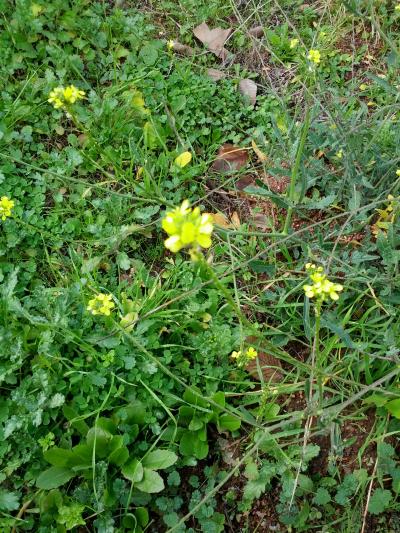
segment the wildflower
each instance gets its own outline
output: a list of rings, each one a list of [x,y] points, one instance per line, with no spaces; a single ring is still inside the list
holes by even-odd
[[[84,98],[85,92],[82,90],[77,89],[73,84],[65,88],[63,87],[57,87],[51,91],[49,95],[48,102],[52,104],[57,109],[62,108],[66,108],[70,105],[75,103],[76,101]]]
[[[247,359],[250,360],[254,359],[258,356],[258,352],[252,347],[251,347],[247,349],[246,354],[245,354]]]
[[[298,45],[299,41],[298,39],[294,38],[290,40],[290,49],[294,49]]]
[[[94,298],[88,302],[87,310],[93,314],[93,315],[97,315],[101,314],[107,316],[111,315],[111,310],[116,306],[112,300],[112,295],[108,294],[100,293]]]
[[[368,85],[366,84],[361,84],[359,87],[359,88],[361,91],[365,91],[368,87]]]
[[[376,236],[380,233],[382,233],[386,235],[389,228],[394,222],[398,213],[398,199],[394,198],[391,194],[387,196],[388,204],[384,209],[375,209],[379,216],[376,221],[371,228],[372,233]]]
[[[242,354],[241,351],[233,351],[231,355],[231,358],[236,360],[240,358]]]
[[[337,159],[342,159],[343,157],[343,149],[341,149],[335,154]]]
[[[316,64],[319,64],[321,60],[321,55],[319,51],[319,50],[314,49],[310,49],[307,58],[308,60]]]
[[[174,162],[178,167],[182,168],[189,164],[192,159],[192,155],[190,152],[186,151],[177,156]]]
[[[167,48],[169,51],[173,50],[175,42],[171,39],[167,41]]]
[[[397,169],[396,171],[396,175],[400,177],[400,169]]]
[[[213,231],[212,215],[208,213],[201,214],[198,207],[191,209],[188,200],[185,200],[180,207],[175,208],[173,211],[167,212],[162,222],[162,226],[164,230],[170,237],[164,241],[166,248],[175,253],[184,248],[189,246],[193,248],[209,248],[211,245],[211,235]]]
[[[397,4],[395,7],[395,11],[398,12],[400,12],[400,4]]]
[[[11,211],[16,203],[12,200],[11,200],[6,196],[2,196],[0,200],[0,216],[3,221],[7,219],[6,218],[11,216]]]
[[[343,286],[340,284],[334,283],[328,279],[322,268],[310,263],[306,263],[306,269],[310,278],[313,283],[304,285],[303,287],[305,294],[308,298],[315,298],[321,302],[323,302],[328,297],[335,301],[339,299],[339,292],[343,291]]]

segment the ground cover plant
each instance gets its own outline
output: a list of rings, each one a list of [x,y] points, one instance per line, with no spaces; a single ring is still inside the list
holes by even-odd
[[[400,529],[400,466],[399,462],[400,212],[399,44],[400,4],[380,1],[196,0],[101,1],[83,0],[0,0],[1,97],[0,102],[0,530],[6,532],[236,532],[293,531],[394,532]]]

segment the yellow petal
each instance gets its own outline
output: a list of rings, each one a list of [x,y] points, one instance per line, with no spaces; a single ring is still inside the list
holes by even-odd
[[[166,248],[175,253],[182,249],[184,245],[183,244],[179,236],[175,235],[165,240],[164,244]]]
[[[210,235],[204,234],[199,234],[197,240],[198,244],[203,248],[208,248],[210,247],[212,243]]]
[[[162,221],[162,227],[166,233],[167,233],[171,235],[176,233],[177,231],[177,227],[175,223],[173,218],[170,216],[166,216]]]
[[[185,222],[182,226],[181,235],[181,239],[184,244],[189,244],[193,242],[195,238],[196,232],[196,230],[194,224],[190,222]]]
[[[186,151],[177,156],[174,162],[178,167],[182,168],[184,167],[191,162],[192,158],[192,154],[190,152]]]

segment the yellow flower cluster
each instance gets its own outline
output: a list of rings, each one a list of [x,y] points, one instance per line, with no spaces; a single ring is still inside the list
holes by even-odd
[[[375,223],[373,224],[371,229],[373,234],[376,236],[381,232],[386,234],[389,228],[395,221],[396,217],[398,213],[399,203],[399,199],[395,198],[391,195],[387,196],[388,203],[387,207],[383,209],[376,209],[379,216]]]
[[[6,196],[2,196],[0,200],[0,216],[3,221],[7,219],[6,218],[11,216],[11,211],[15,205],[14,201],[10,199]]]
[[[238,366],[243,366],[258,356],[258,352],[252,347],[249,347],[243,354],[242,351],[233,351],[231,355],[231,358],[237,361]]]
[[[167,212],[162,222],[162,227],[169,236],[165,241],[165,247],[175,253],[186,247],[190,247],[195,250],[200,247],[208,249],[211,245],[211,235],[213,231],[213,219],[211,214],[207,213],[201,214],[198,207],[191,209],[188,200],[185,200],[180,207],[175,208],[173,211]]]
[[[329,280],[324,272],[322,267],[316,267],[316,264],[306,263],[306,269],[310,278],[313,283],[312,285],[307,284],[303,286],[305,294],[308,298],[315,298],[322,302],[328,297],[335,301],[339,299],[339,294],[337,294],[343,290],[343,285],[334,283]]]
[[[87,310],[94,315],[103,315],[108,316],[111,314],[111,310],[116,306],[112,300],[112,295],[100,293],[95,298],[91,299],[88,303]]]
[[[84,98],[85,92],[82,90],[77,89],[73,84],[65,88],[63,87],[57,87],[51,91],[49,95],[48,102],[52,104],[56,109],[62,108],[66,108],[70,105],[75,103],[76,101]]]
[[[316,64],[319,64],[321,60],[321,55],[319,51],[319,50],[314,49],[310,49],[307,58],[308,60]]]

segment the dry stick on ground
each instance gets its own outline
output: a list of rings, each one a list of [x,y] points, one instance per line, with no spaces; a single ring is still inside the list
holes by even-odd
[[[377,456],[375,463],[373,471],[371,476],[371,480],[369,485],[365,507],[363,515],[363,520],[362,527],[360,533],[364,533],[365,532],[366,522],[368,512],[368,508],[372,490],[378,462],[378,458]]]

